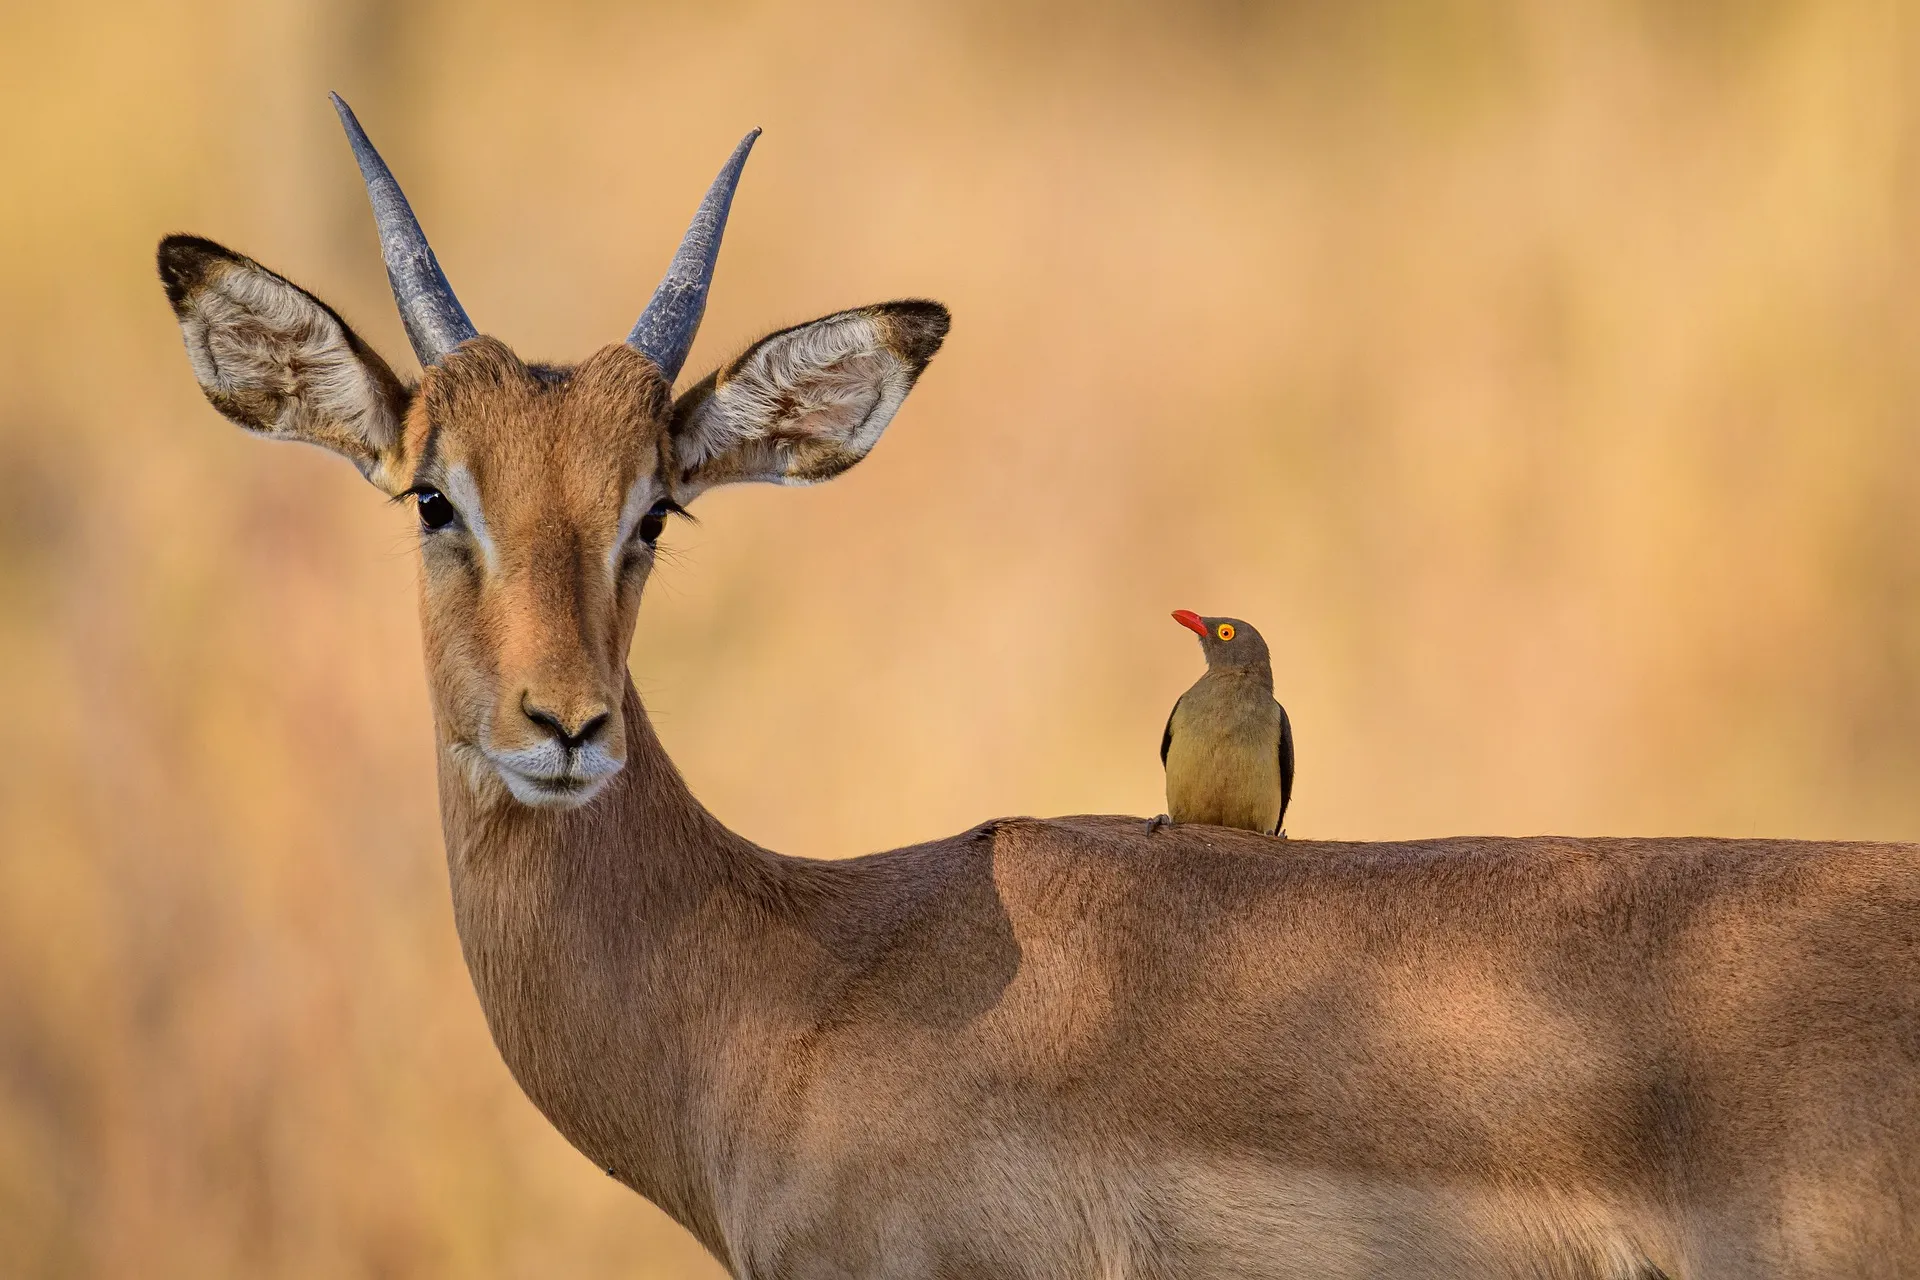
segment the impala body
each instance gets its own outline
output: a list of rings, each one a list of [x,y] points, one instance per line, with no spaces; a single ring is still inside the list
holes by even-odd
[[[585,1156],[677,1218],[738,1277],[1583,1277],[1920,1276],[1920,848],[1826,843],[1468,839],[1347,846],[1118,818],[1004,819],[935,843],[834,863],[781,857],[730,832],[695,800],[660,746],[624,665],[662,522],[720,482],[825,480],[866,455],[945,336],[946,311],[926,301],[866,306],[771,334],[675,398],[749,137],[729,160],[632,336],[573,367],[530,365],[468,323],[391,175],[342,104],[423,381],[405,383],[322,302],[247,258],[190,236],[163,241],[159,264],[199,381],[212,403],[249,430],[333,447],[384,492],[416,501],[422,521],[422,613],[453,905],[469,969],[499,1051],[530,1099]]]

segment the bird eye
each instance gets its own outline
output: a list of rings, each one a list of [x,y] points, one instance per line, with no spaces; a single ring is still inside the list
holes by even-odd
[[[1231,641],[1236,633],[1235,629],[1231,624],[1223,623],[1218,626],[1216,633],[1220,641]]]
[[[415,494],[422,526],[429,531],[443,529],[455,521],[457,513],[451,502],[437,489],[422,489]]]
[[[638,536],[649,546],[655,544],[663,531],[666,516],[676,507],[669,499],[662,499],[654,504],[638,524]]]

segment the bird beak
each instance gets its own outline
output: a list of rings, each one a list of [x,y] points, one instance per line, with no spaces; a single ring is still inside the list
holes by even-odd
[[[1200,616],[1189,610],[1175,610],[1171,615],[1175,621],[1204,638],[1208,634],[1208,630]]]

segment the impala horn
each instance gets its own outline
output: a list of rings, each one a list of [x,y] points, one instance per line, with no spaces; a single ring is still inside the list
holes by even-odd
[[[737,145],[703,200],[661,282],[625,342],[654,362],[671,386],[686,359],[703,316],[707,298],[734,192],[751,148],[761,131],[756,127]]]
[[[477,333],[449,284],[401,188],[360,125],[350,107],[336,94],[329,94],[344,126],[373,208],[390,285],[413,350],[422,367],[434,367],[463,342]]]

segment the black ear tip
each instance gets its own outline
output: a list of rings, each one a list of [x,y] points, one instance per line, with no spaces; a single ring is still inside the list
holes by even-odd
[[[158,272],[170,302],[177,307],[195,287],[204,281],[215,263],[245,261],[217,243],[193,235],[175,234],[161,239],[156,256]]]
[[[888,335],[894,348],[905,358],[922,366],[937,353],[951,327],[950,311],[941,303],[925,299],[907,299],[885,304],[884,309],[888,319]]]
[[[158,257],[163,266],[171,262],[181,262],[194,259],[217,258],[233,260],[239,256],[214,241],[190,234],[176,233],[165,237],[159,242]]]

